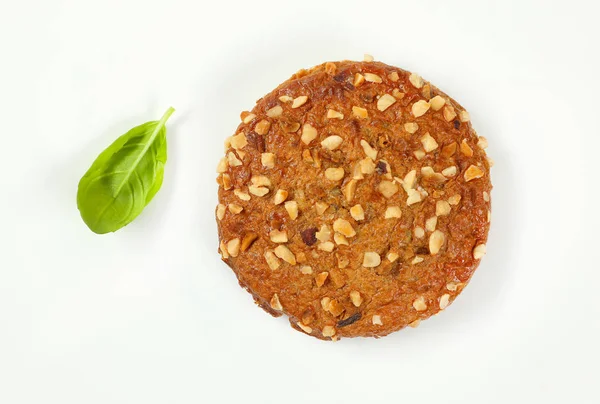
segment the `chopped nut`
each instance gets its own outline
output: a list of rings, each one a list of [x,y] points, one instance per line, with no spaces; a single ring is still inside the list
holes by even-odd
[[[334,75],[336,71],[337,68],[335,64],[331,62],[327,62],[325,65],[325,72],[330,75]]]
[[[281,190],[279,190],[277,191],[274,198],[274,204],[277,205],[281,204],[282,203],[287,199],[288,195],[288,191],[279,189]]]
[[[229,204],[228,207],[229,211],[234,214],[239,214],[243,209],[244,208],[236,204]]]
[[[323,326],[322,335],[325,337],[332,337],[334,336],[336,332],[333,326],[325,326],[324,328]]]
[[[344,117],[345,116],[341,113],[332,109],[329,109],[327,113],[327,118],[330,119],[343,119]]]
[[[298,205],[296,201],[288,201],[286,202],[285,202],[284,206],[289,216],[292,220],[295,220],[298,216]]]
[[[373,62],[374,59],[372,55],[368,54],[364,54],[364,61],[367,62]]]
[[[409,122],[404,124],[404,128],[408,133],[413,134],[418,130],[418,124],[413,122]]]
[[[439,110],[445,105],[446,101],[444,98],[438,95],[437,95],[430,100],[431,107],[434,111],[438,111]]]
[[[226,243],[222,240],[221,239],[219,248],[221,252],[221,254],[223,259],[228,259],[229,257],[229,252],[228,254]]]
[[[363,300],[361,296],[360,292],[354,290],[349,293],[351,301],[355,307],[360,307],[360,304],[361,306]]]
[[[277,105],[268,110],[267,109],[266,115],[269,117],[273,118],[278,117],[282,115],[283,110],[281,106]]]
[[[419,100],[412,105],[412,113],[415,117],[419,117],[423,115],[428,111],[430,107],[430,103],[426,101],[422,100]]]
[[[256,233],[247,233],[242,240],[241,245],[241,251],[243,252],[249,249],[252,244],[257,240],[258,236]]]
[[[427,231],[431,232],[435,231],[437,224],[437,216],[433,216],[433,217],[427,219],[426,222],[425,227]]]
[[[323,224],[318,232],[315,233],[315,235],[316,239],[322,242],[326,242],[330,240],[331,236],[331,232],[329,228],[326,224]]]
[[[461,284],[460,283],[450,282],[446,285],[446,288],[450,291],[456,291]]]
[[[271,182],[269,178],[265,176],[257,175],[259,176],[255,176],[251,177],[252,186],[253,185],[258,187],[261,186],[265,186],[269,187],[271,186]]]
[[[381,320],[381,316],[379,315],[373,315],[372,318],[372,324],[375,325],[383,325],[382,321]]]
[[[366,252],[365,251],[362,265],[365,267],[370,268],[379,266],[381,262],[381,259],[378,253],[374,252]]]
[[[457,195],[459,194],[455,195],[454,195],[449,198],[448,199],[448,203],[451,205],[458,205],[461,199],[461,195]]]
[[[427,309],[427,305],[425,301],[424,297],[421,296],[413,301],[413,304],[412,304],[415,310],[420,311],[424,311]]]
[[[399,80],[399,76],[397,72],[393,72],[388,74],[388,77],[391,81],[395,82]]]
[[[407,173],[402,182],[402,186],[407,193],[409,189],[413,189],[415,187],[416,183],[416,170],[412,170]]]
[[[314,273],[311,266],[302,266],[300,269],[301,273],[306,275]]]
[[[491,219],[491,212],[492,211],[488,210],[487,215],[487,222],[489,223]]]
[[[346,258],[342,257],[338,255],[337,258],[338,264],[338,268],[342,269],[346,267],[349,263],[349,260]]]
[[[406,202],[408,206],[409,206],[422,201],[422,197],[421,193],[416,190],[412,189],[407,190],[408,197]]]
[[[283,309],[282,305],[281,304],[277,293],[275,293],[272,297],[270,301],[270,306],[274,309],[278,311],[282,311]]]
[[[411,328],[415,328],[418,327],[421,321],[420,319],[417,319],[412,322],[408,324]]]
[[[456,141],[452,143],[447,145],[443,147],[441,152],[442,156],[446,157],[450,157],[455,154],[457,147]]]
[[[284,96],[280,96],[279,99],[280,101],[286,103],[284,102],[289,102],[293,100],[293,98],[291,96],[287,95],[282,95]]]
[[[287,233],[286,231],[272,230],[269,234],[271,241],[277,243],[284,243],[288,242],[288,238]]]
[[[362,174],[367,174],[365,175],[371,174],[374,172],[376,167],[374,162],[370,157],[366,157],[365,159],[359,161],[360,168]]]
[[[424,237],[425,233],[424,229],[422,227],[418,226],[416,227],[415,228],[414,233],[416,238],[420,238]],[[436,218],[436,225],[437,223],[437,216]]]
[[[398,254],[394,252],[390,252],[389,254],[388,252],[387,258],[389,261],[393,263],[394,262],[399,258],[399,256]]]
[[[478,139],[477,146],[482,149],[486,149],[488,147],[488,143],[486,138],[482,136],[481,135]]]
[[[291,122],[283,121],[279,124],[283,132],[288,133],[296,133],[300,127],[300,123],[296,122]]]
[[[334,221],[333,226],[334,231],[335,231],[347,237],[354,237],[356,234],[355,230],[352,227],[350,223],[346,220],[339,218]]]
[[[438,144],[434,138],[427,132],[424,136],[420,139],[424,149],[426,152],[430,152],[438,148]]]
[[[241,241],[239,238],[234,238],[227,243],[227,250],[230,256],[235,257],[237,257],[239,253],[240,249]]]
[[[340,167],[338,168],[329,168],[325,170],[325,177],[329,180],[333,181],[337,181],[341,180],[344,176],[344,169]]]
[[[424,258],[419,256],[415,256],[411,262],[411,264],[415,265],[424,261]]]
[[[262,153],[261,156],[261,162],[263,166],[264,167],[269,169],[274,167],[275,165],[275,155],[272,153]]]
[[[354,166],[352,172],[353,179],[359,180],[360,179],[364,179],[363,172],[362,174],[360,162],[357,162]]]
[[[450,105],[446,105],[443,110],[443,115],[446,120],[446,121],[450,121],[454,119],[456,116],[456,114],[454,108]]]
[[[254,131],[259,135],[263,135],[267,134],[270,128],[271,124],[268,120],[263,119],[255,125]]]
[[[353,84],[355,88],[356,87],[357,87],[364,83],[365,79],[365,78],[362,74],[358,73],[356,73],[355,76]]]
[[[494,164],[494,160],[491,157],[487,156],[486,157],[486,158],[490,167],[493,167],[495,163]]]
[[[465,171],[464,176],[464,178],[466,182],[468,182],[475,179],[483,177],[484,173],[480,168],[474,165],[472,165]]]
[[[466,139],[462,141],[460,145],[460,151],[465,155],[469,157],[473,156],[473,151],[471,147],[467,144]]]
[[[301,141],[307,145],[313,141],[318,135],[317,130],[311,125],[307,123],[303,125],[302,133],[301,137]]]
[[[324,202],[316,202],[315,205],[315,209],[318,215],[323,215],[323,214],[328,208],[329,206],[330,205]]]
[[[401,99],[404,98],[405,94],[406,93],[401,92],[399,89],[395,88],[392,91],[392,96],[397,99]]]
[[[280,267],[280,262],[278,258],[271,251],[267,251],[264,253],[264,257],[267,263],[271,270],[276,270]]]
[[[222,157],[224,158],[221,158],[217,166],[217,173],[223,173],[227,171],[228,164],[228,160],[227,157]]]
[[[334,150],[338,148],[344,140],[339,136],[335,135],[333,135],[324,139],[321,143],[322,147],[323,147],[329,150]]]
[[[409,77],[409,80],[412,85],[417,88],[421,88],[423,86],[424,82],[424,80],[419,75],[415,73],[411,73]]]
[[[313,332],[312,328],[301,323],[302,322],[296,322],[297,326],[305,332],[305,333],[310,334]]]
[[[249,201],[251,198],[249,194],[241,191],[241,190],[236,189],[235,188],[234,193],[240,200],[245,201]]]
[[[244,111],[243,113],[242,111],[241,118],[243,123],[246,124],[250,123],[256,116],[255,114]]]
[[[441,173],[446,177],[454,177],[457,173],[457,167],[455,166],[451,166],[444,169],[443,169]]]
[[[364,210],[360,204],[357,204],[350,208],[350,213],[353,219],[357,221],[359,221],[364,220],[365,216],[364,215]]]
[[[276,247],[274,251],[276,256],[282,259],[288,263],[292,265],[296,265],[296,260],[294,255],[289,249],[289,248],[283,245],[278,245],[280,246]]]
[[[231,141],[231,146],[235,149],[243,149],[248,143],[246,137],[244,133],[239,133],[239,134],[232,137],[231,138],[230,143]]]
[[[370,145],[366,140],[362,139],[360,143],[366,155],[374,161],[377,157],[378,152],[370,146]]]
[[[445,234],[438,230],[435,230],[430,236],[429,241],[429,245],[430,255],[434,255],[438,253],[445,242]]]
[[[446,201],[440,200],[436,202],[436,216],[444,216],[449,215],[451,211],[451,207],[449,203]]]
[[[308,98],[307,96],[299,96],[293,100],[292,107],[294,109],[299,107],[303,105],[307,102]]]
[[[218,204],[217,208],[216,213],[218,220],[222,220],[225,214],[226,209],[225,205],[221,204]]]
[[[375,74],[371,73],[366,73],[364,74],[364,78],[367,82],[378,83],[382,83],[382,81],[381,77]]]
[[[354,117],[361,118],[363,119],[368,118],[368,113],[367,109],[356,106],[353,106],[352,109],[352,114]]]
[[[317,287],[322,287],[329,275],[329,272],[322,272],[318,274],[317,274],[315,278],[315,280]],[[328,303],[330,302],[327,302],[327,308],[329,304]]]
[[[448,306],[449,302],[450,295],[449,294],[445,294],[441,296],[439,302],[439,306],[440,310],[443,310]]]
[[[402,213],[400,207],[396,206],[388,206],[385,212],[385,219],[396,218],[400,218]]]
[[[354,196],[356,189],[357,184],[357,180],[353,179],[352,179],[344,186],[342,190],[347,202],[351,202],[354,197]]]
[[[229,152],[227,155],[228,162],[230,166],[234,167],[242,165],[242,163],[233,152]]]
[[[486,245],[484,244],[480,244],[476,246],[473,251],[473,255],[474,259],[481,259],[486,253]]]
[[[329,304],[331,300],[332,299],[326,296],[322,298],[320,302],[321,306],[324,311],[328,311],[329,309]],[[329,274],[327,273],[326,273],[327,275]],[[317,277],[318,279],[318,274]],[[326,276],[325,277],[326,279]]]
[[[460,112],[460,121],[462,122],[466,122],[470,121],[470,117],[469,113],[465,110],[464,110]]]
[[[383,180],[385,181],[381,181],[378,187],[378,191],[386,198],[390,198],[395,194],[398,192],[399,188],[397,184],[395,182],[391,181]]]
[[[268,188],[264,187],[257,187],[253,185],[250,185],[248,188],[249,192],[254,195],[257,196],[261,197],[266,195],[270,191]]]
[[[328,242],[323,242],[318,245],[318,249],[324,251],[328,252],[332,252],[335,247],[334,243],[330,241],[326,241]]]
[[[385,94],[379,98],[377,102],[377,109],[380,111],[384,111],[396,102],[396,100],[393,96],[388,94]]]
[[[417,150],[413,152],[413,153],[417,159],[418,160],[422,160],[426,155],[425,151],[421,150]]]
[[[345,236],[341,234],[337,233],[335,233],[334,236],[334,240],[337,245],[349,245],[349,243]]]
[[[335,317],[337,317],[342,314],[345,310],[345,308],[335,299],[331,299],[328,306],[328,311]]]

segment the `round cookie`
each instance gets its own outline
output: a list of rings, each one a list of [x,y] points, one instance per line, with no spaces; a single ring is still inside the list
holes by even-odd
[[[381,62],[329,62],[297,73],[259,101],[250,112],[243,112],[236,133],[225,141],[226,156],[218,164],[219,204],[216,210],[222,259],[233,269],[241,286],[247,289],[262,308],[274,316],[287,315],[293,328],[321,339],[364,336],[380,337],[427,318],[448,307],[469,281],[484,254],[490,219],[490,164],[484,150],[488,143],[472,129],[468,113],[455,101],[417,75]]]

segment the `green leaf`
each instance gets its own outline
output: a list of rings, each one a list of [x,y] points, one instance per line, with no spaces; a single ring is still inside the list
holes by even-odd
[[[163,182],[164,168],[167,159],[166,122],[175,109],[169,108],[159,121],[150,121],[134,128],[121,136],[99,155],[79,182],[77,197],[77,205],[83,220],[94,233],[103,234],[116,231],[128,224],[136,218],[159,190]]]

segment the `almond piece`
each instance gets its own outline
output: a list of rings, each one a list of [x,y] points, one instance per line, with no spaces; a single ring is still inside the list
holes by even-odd
[[[466,182],[468,182],[475,179],[483,177],[484,173],[480,168],[474,165],[472,165],[465,171],[464,176],[464,178]]]
[[[353,219],[357,221],[359,221],[364,220],[365,216],[364,215],[364,211],[361,205],[357,204],[350,208],[350,213]]]
[[[307,123],[303,125],[301,139],[302,142],[307,145],[311,143],[315,138],[317,138],[318,134],[317,130],[311,125]]]
[[[364,254],[362,266],[368,268],[376,267],[380,265],[381,261],[381,259],[378,253],[374,252],[365,252]]]
[[[282,203],[287,199],[288,195],[288,191],[279,189],[274,196],[274,204],[277,205],[281,204]]]
[[[436,255],[441,249],[441,248],[445,242],[445,234],[438,230],[436,230],[430,235],[429,242],[429,246],[430,254],[432,255]]]
[[[364,119],[368,118],[368,113],[367,109],[356,106],[353,106],[352,109],[352,115],[357,118]]]
[[[377,108],[378,110],[383,112],[396,102],[396,100],[393,96],[388,94],[383,94],[385,95],[381,96],[377,102]]]
[[[333,226],[334,231],[335,231],[347,237],[354,237],[356,234],[355,230],[352,227],[350,223],[346,220],[339,218],[334,221]]]
[[[308,98],[307,96],[299,96],[293,100],[292,107],[294,109],[299,107],[303,105],[307,102]]]
[[[419,75],[415,73],[411,73],[409,77],[409,80],[412,85],[417,88],[419,88],[423,87],[424,84],[424,80]]]
[[[422,116],[423,115],[428,111],[430,107],[430,103],[426,101],[422,100],[419,100],[412,105],[411,109],[413,116],[418,117]]]
[[[327,113],[327,118],[330,119],[340,119],[340,120],[344,118],[344,116],[341,112],[333,110],[334,109],[329,109]]]
[[[344,140],[339,136],[335,135],[333,135],[324,139],[321,143],[322,147],[323,147],[329,150],[334,150],[338,148]]]
[[[283,245],[280,245],[275,248],[274,252],[277,257],[282,259],[288,263],[292,265],[296,265],[296,260],[294,255],[289,249],[289,248]]]
[[[445,105],[446,101],[444,98],[438,95],[437,95],[430,100],[431,108],[432,110],[437,111],[439,110]]]
[[[289,215],[292,220],[295,220],[298,216],[298,205],[296,201],[288,201],[286,202],[285,202],[284,206]]]

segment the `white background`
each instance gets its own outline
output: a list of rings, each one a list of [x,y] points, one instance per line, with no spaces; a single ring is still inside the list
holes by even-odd
[[[358,403],[393,402],[424,403],[599,403],[600,334],[598,176],[600,81],[598,5],[596,1],[328,1],[226,2],[123,0],[81,1],[2,1],[0,12],[0,114],[2,118],[0,218],[0,403]],[[222,142],[238,125],[240,112],[299,69],[330,60],[359,59],[368,52],[378,60],[419,73],[467,107],[478,132],[488,138],[493,159],[493,216],[487,256],[462,296],[440,316],[382,339],[348,339],[335,343],[322,342],[292,330],[285,319],[274,319],[256,307],[217,255],[215,166],[222,153]],[[100,151],[134,125],[159,118],[170,105],[177,109],[168,124],[169,157],[163,189],[135,222],[115,234],[100,236],[91,233],[80,219],[75,200],[77,182]]]

